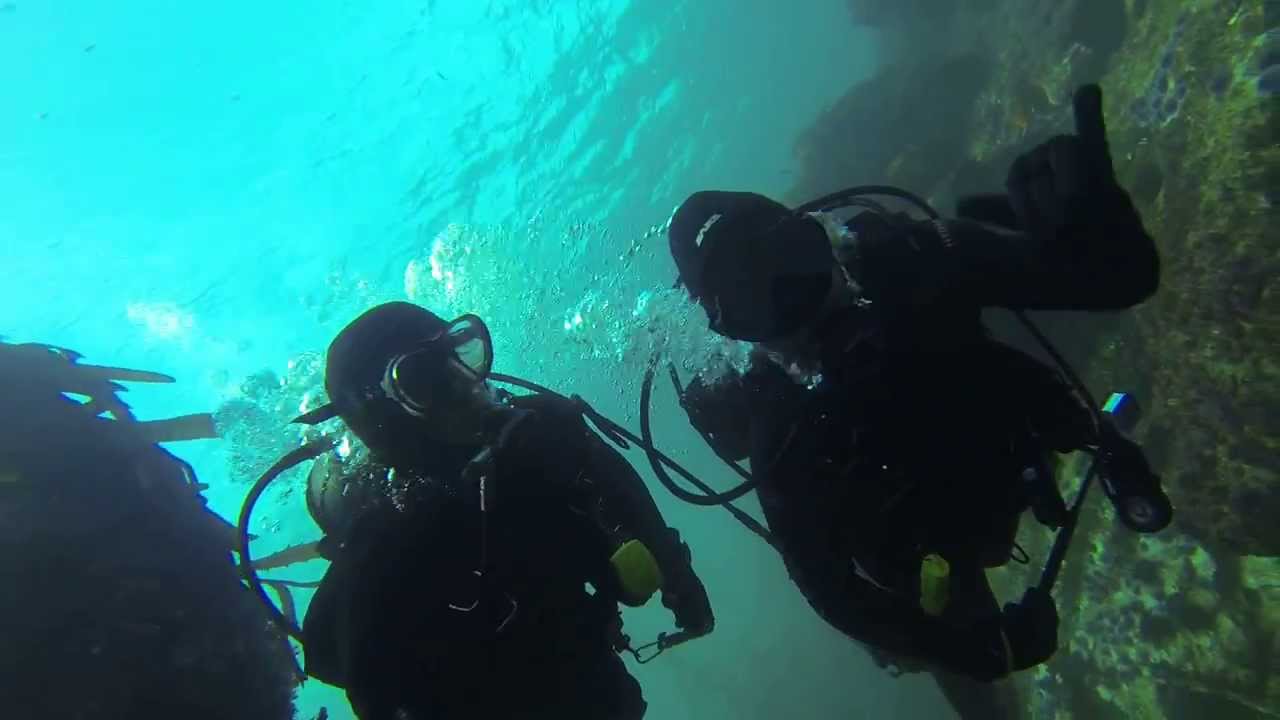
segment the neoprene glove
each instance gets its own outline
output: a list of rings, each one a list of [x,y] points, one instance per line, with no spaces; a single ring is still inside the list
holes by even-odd
[[[1144,233],[1141,221],[1127,194],[1118,184],[1110,156],[1102,110],[1102,92],[1096,84],[1079,88],[1073,99],[1076,134],[1056,136],[1020,157],[1012,164],[1007,181],[1010,202],[1023,227],[1033,235],[1051,244],[1097,241],[1115,241],[1125,234]]]
[[[693,636],[708,635],[715,627],[714,615],[706,588],[698,576],[694,573],[688,561],[679,564],[677,568],[662,568],[667,575],[662,594],[662,604],[673,613],[677,627]],[[687,545],[683,545],[687,559],[689,553]]]
[[[1059,619],[1054,600],[1049,593],[1033,587],[1028,589],[1020,602],[1006,604],[1000,622],[1006,645],[1009,669],[1015,671],[1028,669],[1046,661],[1057,651]]]
[[[1096,85],[1084,85],[1076,93],[1073,99],[1075,134],[1055,136],[1017,158],[1008,172],[1005,195],[977,195],[961,199],[957,206],[957,216],[1026,232],[1039,242],[1048,262],[1066,268],[1119,266],[1125,269],[1125,278],[1139,296],[1149,295],[1158,283],[1159,268],[1154,246],[1128,193],[1118,184],[1110,155],[1102,109],[1102,90]]]

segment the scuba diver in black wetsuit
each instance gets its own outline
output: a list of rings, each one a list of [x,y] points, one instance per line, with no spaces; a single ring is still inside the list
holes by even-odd
[[[236,529],[208,509],[193,469],[157,443],[216,437],[212,416],[204,414],[141,422],[118,396],[125,382],[172,383],[171,377],[154,373],[82,363],[78,353],[51,345],[0,343],[0,548],[0,703],[11,720],[82,719],[292,720],[293,695],[300,673],[286,638],[274,627],[256,598],[241,585],[232,556]]]
[[[643,717],[647,703],[617,653],[630,645],[621,632],[618,604],[641,605],[659,588],[685,638],[709,634],[715,622],[705,589],[692,568],[689,549],[665,523],[641,479],[624,458],[585,425],[581,405],[550,393],[516,397],[489,388],[492,346],[485,325],[473,315],[448,322],[413,304],[391,303],[372,308],[349,324],[329,346],[325,383],[331,403],[298,419],[313,424],[338,415],[367,449],[365,456],[330,453],[319,458],[308,481],[308,508],[325,534],[316,551],[332,562],[308,610],[301,631],[308,674],[344,689],[362,720],[446,720],[450,718],[634,720]]]
[[[1105,490],[1132,529],[1150,533],[1166,526],[1173,512],[1141,450],[1078,396],[1056,371],[988,336],[979,315],[984,307],[1097,311],[1129,308],[1155,293],[1160,273],[1157,252],[1128,196],[1115,179],[1105,138],[1099,88],[1087,85],[1075,95],[1076,135],[1058,136],[1016,160],[1008,176],[1007,194],[962,199],[957,219],[942,220],[918,198],[891,188],[869,188],[870,193],[907,197],[932,213],[927,221],[892,212],[863,192],[843,192],[792,210],[755,193],[696,192],[675,211],[668,234],[681,282],[706,311],[714,332],[756,344],[749,370],[721,379],[694,378],[680,398],[691,422],[726,460],[750,459],[750,486],[757,490],[773,539],[794,581],[820,615],[845,634],[870,645],[886,664],[932,671],[964,717],[997,717],[995,688],[962,679],[995,680],[1047,661],[1057,648],[1058,615],[1047,582],[1000,609],[983,572],[1010,560],[1019,516],[1030,507],[1045,525],[1065,528],[1070,517],[1050,470],[1050,453],[1083,449],[1097,451]],[[834,213],[851,207],[862,212],[846,220]]]

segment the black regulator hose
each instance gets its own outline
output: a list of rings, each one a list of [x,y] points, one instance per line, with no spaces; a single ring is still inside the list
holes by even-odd
[[[735,460],[724,453],[713,440],[710,434],[695,425],[694,429],[701,435],[708,446],[727,466],[747,482],[752,483],[752,490],[756,487],[752,473],[739,465]],[[676,369],[673,363],[668,363],[667,368],[673,388],[677,395],[683,402],[685,390],[681,382]],[[641,409],[647,415],[649,411],[647,405]]]
[[[661,466],[659,458],[655,456],[651,450],[653,443],[650,408],[655,369],[652,363],[646,372],[641,391],[641,411],[640,415],[642,444],[648,454],[655,473],[662,484],[676,497],[691,504],[703,506],[723,505],[738,499],[755,490],[756,484],[755,479],[749,479],[724,492],[715,492],[706,487],[699,487],[702,493],[693,493],[681,487],[673,481]]]
[[[333,447],[333,442],[327,438],[305,444],[282,457],[261,476],[250,489],[242,505],[237,524],[237,534],[239,561],[238,568],[243,580],[268,610],[271,620],[286,634],[298,642],[305,645],[301,629],[292,621],[285,617],[268,596],[253,564],[250,548],[249,530],[251,518],[256,503],[269,484],[281,474],[301,463],[319,456]]]
[[[490,380],[512,385],[573,403],[608,437],[623,448],[628,448],[627,441],[644,449],[659,481],[678,498],[703,506],[721,506],[745,527],[777,550],[778,544],[772,533],[764,525],[749,514],[733,505],[731,501],[751,491],[755,486],[744,489],[740,486],[731,491],[734,495],[725,499],[726,494],[720,494],[654,446],[647,411],[652,390],[653,370],[652,364],[646,374],[642,390],[642,438],[597,411],[579,397],[568,398],[536,383],[509,375],[493,373],[489,376]],[[671,479],[663,465],[675,472],[700,491],[701,495],[684,490]]]
[[[1012,312],[1026,330],[1030,333],[1053,360],[1068,381],[1079,395],[1088,409],[1095,425],[1095,431],[1101,439],[1102,428],[1104,421],[1100,408],[1088,388],[1055,346],[1022,310]]]
[[[1066,553],[1078,524],[1082,509],[1089,490],[1098,474],[1098,460],[1095,458],[1085,476],[1075,499],[1068,512],[1066,521],[1058,532],[1036,588],[1050,594],[1058,579]]]

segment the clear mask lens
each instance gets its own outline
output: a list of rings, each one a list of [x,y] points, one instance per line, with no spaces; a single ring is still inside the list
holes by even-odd
[[[397,357],[389,364],[382,385],[388,397],[398,402],[409,413],[421,417],[427,415],[436,403],[456,389],[456,375],[461,373],[470,384],[482,383],[488,376],[492,366],[492,345],[487,327],[476,316],[466,315],[455,321],[441,334],[426,341],[420,349]]]
[[[453,348],[453,353],[459,362],[475,376],[477,380],[483,380],[489,375],[493,360],[491,340],[487,328],[477,317],[467,315],[460,318],[451,325],[447,332],[447,337]]]

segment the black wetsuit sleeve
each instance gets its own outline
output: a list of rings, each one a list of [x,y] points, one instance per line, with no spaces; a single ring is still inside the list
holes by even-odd
[[[653,554],[669,583],[679,583],[692,573],[691,556],[676,530],[668,526],[642,478],[622,455],[593,432],[586,430],[588,436],[584,447],[587,479],[601,500],[606,521],[614,523],[645,544]]]
[[[520,399],[520,406],[536,413],[532,421],[550,429],[545,444],[554,446],[564,459],[560,462],[578,467],[578,493],[583,493],[592,513],[598,513],[600,523],[610,528],[618,528],[644,543],[654,555],[666,576],[677,581],[691,573],[689,554],[676,531],[668,527],[644,481],[624,457],[587,426],[578,407],[548,396],[525,396]],[[576,456],[570,459],[564,453]]]
[[[1154,241],[1140,225],[1117,230],[1100,227],[1089,231],[1088,239],[1058,247],[1023,232],[966,219],[959,219],[946,222],[953,244],[941,251],[946,269],[948,295],[984,307],[1002,307],[1010,309],[1096,311],[1121,310],[1140,303],[1154,293],[1159,283],[1160,264]],[[919,232],[935,232],[921,224]]]

